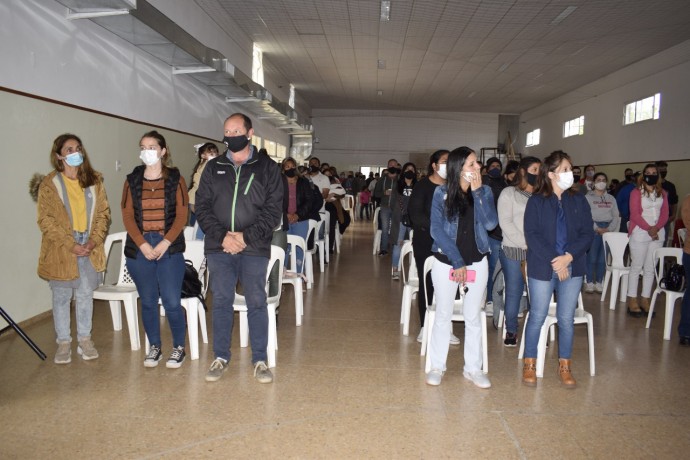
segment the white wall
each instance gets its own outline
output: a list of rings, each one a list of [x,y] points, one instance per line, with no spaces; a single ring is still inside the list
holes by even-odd
[[[70,21],[65,18],[66,8],[53,0],[4,0],[0,5],[0,62],[4,62],[0,76],[0,86],[144,122],[214,139],[222,139],[222,121],[231,113],[244,110],[225,102],[224,98],[186,75],[173,75],[170,67],[89,20]],[[224,40],[229,44],[233,43],[209,17],[195,16],[195,30],[207,30],[207,38],[214,37],[213,46]],[[289,146],[289,136],[267,123],[254,119],[256,134]],[[226,45],[222,52],[228,52],[240,59],[242,54],[236,46]],[[240,67],[246,73],[247,59],[241,59]],[[177,1],[176,5],[192,3]],[[252,74],[250,59],[248,72]],[[172,10],[181,15],[179,8]]]
[[[498,114],[486,113],[431,112],[340,110],[313,109],[312,117],[315,133],[320,142],[314,145],[313,154],[323,162],[327,162],[341,170],[358,170],[359,166],[376,165],[385,165],[389,158],[395,158],[402,164],[410,159],[410,154],[421,152],[431,153],[441,148],[450,149],[466,145],[479,152],[482,147],[495,147],[498,127]]]
[[[690,40],[630,66],[522,114],[519,144],[524,146],[526,133],[537,128],[541,129],[541,145],[520,149],[525,153],[538,156],[544,156],[554,150],[561,149],[569,153],[577,164],[621,164],[659,160],[686,160],[690,158]],[[627,126],[622,123],[625,104],[657,93],[661,92],[661,108],[659,120],[643,122]],[[581,115],[585,117],[584,135],[567,138],[562,138],[563,123]]]

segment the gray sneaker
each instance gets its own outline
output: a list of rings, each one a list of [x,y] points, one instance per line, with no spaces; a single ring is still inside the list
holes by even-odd
[[[259,383],[272,383],[273,379],[272,372],[268,368],[264,361],[259,361],[255,363],[254,372],[255,377]]]
[[[79,339],[78,344],[77,353],[85,360],[89,360],[98,359],[99,355],[94,345],[93,341],[88,337],[82,338],[84,339]]]
[[[229,366],[227,361],[221,358],[216,358],[212,363],[206,375],[205,380],[209,382],[213,382],[217,381],[221,378],[223,373],[227,370]]]
[[[54,362],[57,364],[66,364],[71,362],[71,342],[66,341],[64,342],[58,342],[58,347],[55,355]]]

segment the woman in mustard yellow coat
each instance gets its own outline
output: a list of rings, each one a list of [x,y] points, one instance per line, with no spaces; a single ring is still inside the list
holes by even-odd
[[[74,134],[62,134],[55,139],[50,155],[50,161],[54,168],[41,182],[38,193],[38,224],[42,234],[42,239],[38,267],[38,275],[49,282],[52,292],[52,307],[58,346],[54,361],[58,364],[68,364],[71,359],[70,301],[76,292],[76,308],[78,352],[85,360],[98,359],[98,353],[91,338],[93,306],[93,292],[99,285],[106,263],[104,245],[110,222],[110,210],[101,174],[91,167],[88,156],[80,139]]]

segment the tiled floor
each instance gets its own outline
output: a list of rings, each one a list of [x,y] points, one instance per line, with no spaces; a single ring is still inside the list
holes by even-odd
[[[520,384],[521,365],[516,348],[504,349],[498,333],[489,325],[489,375],[494,387],[481,391],[463,378],[461,346],[450,347],[448,371],[440,387],[426,386],[417,342],[418,318],[413,308],[411,336],[403,337],[399,323],[401,284],[390,280],[390,257],[371,256],[372,226],[356,221],[343,239],[343,250],[317,278],[314,289],[305,294],[304,325],[296,328],[291,287],[284,293],[280,313],[278,362],[273,385],[260,385],[253,380],[250,349],[240,349],[237,330],[233,338],[231,368],[218,383],[206,383],[203,378],[213,356],[209,345],[201,345],[201,360],[185,362],[179,370],[142,367],[143,351],[130,351],[128,331],[114,332],[106,303],[96,303],[93,335],[101,357],[85,363],[74,352],[71,365],[53,365],[54,333],[50,318],[25,330],[50,357],[42,363],[14,332],[5,333],[0,341],[0,458],[495,458],[687,458],[690,446],[690,349],[678,346],[675,325],[671,341],[662,341],[663,307],[647,331],[643,320],[627,317],[622,303],[614,312],[594,294],[585,295],[585,308],[594,315],[597,376],[588,376],[586,326],[577,326],[573,359],[578,388],[572,391],[558,386],[555,347],[548,349],[545,376],[535,389]],[[164,349],[170,346],[169,330],[164,322]],[[454,332],[462,337],[462,324],[455,324]]]

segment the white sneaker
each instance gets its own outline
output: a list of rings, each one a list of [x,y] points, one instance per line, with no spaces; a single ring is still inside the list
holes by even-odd
[[[440,385],[444,372],[440,370],[436,369],[432,369],[429,373],[426,374],[426,383],[429,385],[436,386]]]
[[[422,343],[423,338],[424,328],[422,327],[417,337],[417,341],[418,343]]]
[[[451,334],[449,342],[452,345],[459,345],[460,343],[460,339],[452,333]]]
[[[493,302],[491,301],[487,301],[486,304],[485,309],[485,313],[487,317],[493,317]]]
[[[599,282],[595,284],[595,289],[598,293],[602,293],[603,291],[603,287],[602,283]]]
[[[594,283],[587,282],[585,285],[585,292],[588,293],[593,293],[595,288],[595,287]]]
[[[463,376],[467,379],[473,382],[475,386],[483,389],[487,389],[491,387],[490,381],[486,375],[480,370],[471,373],[467,371],[463,371]]]

